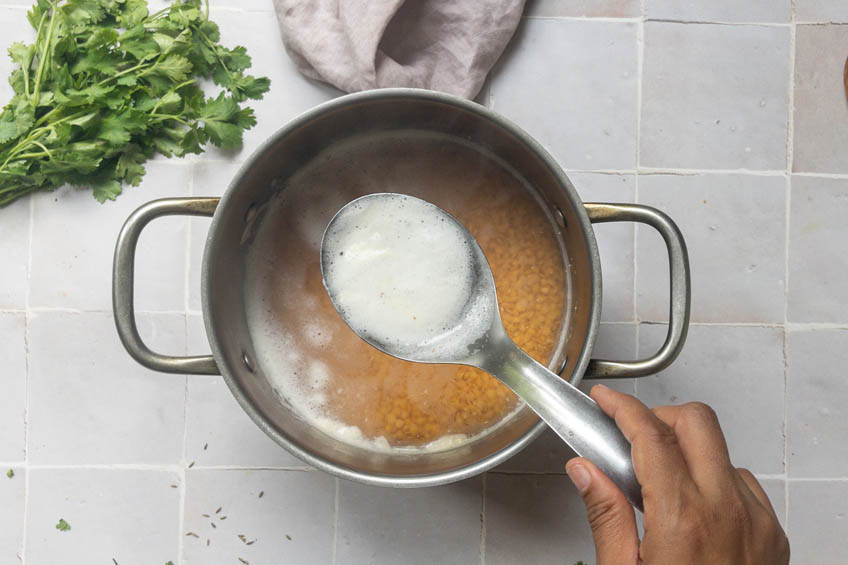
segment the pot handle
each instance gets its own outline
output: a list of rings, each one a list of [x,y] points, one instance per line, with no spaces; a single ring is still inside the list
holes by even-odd
[[[133,358],[145,367],[162,372],[200,374],[220,374],[213,356],[198,356],[176,357],[155,353],[146,346],[140,337],[135,319],[134,304],[134,267],[135,253],[139,236],[144,227],[152,220],[159,217],[172,215],[213,216],[220,198],[166,198],[149,202],[136,209],[127,219],[118,236],[114,255],[112,292],[114,317],[121,342]]]
[[[668,251],[670,274],[670,307],[668,333],[665,342],[656,354],[646,359],[629,362],[594,359],[590,360],[583,378],[618,378],[641,377],[656,373],[668,367],[682,350],[688,330],[691,302],[690,272],[687,248],[682,234],[677,226],[668,215],[652,207],[632,204],[608,203],[584,203],[585,209],[592,223],[627,221],[644,223],[656,229],[664,239]]]

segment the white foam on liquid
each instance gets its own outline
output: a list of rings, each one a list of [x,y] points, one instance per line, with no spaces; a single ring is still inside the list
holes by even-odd
[[[474,271],[475,243],[450,215],[430,203],[410,196],[385,193],[366,196],[351,203],[336,216],[325,234],[322,246],[322,263],[324,279],[331,297],[340,314],[356,333],[380,344],[395,353],[412,359],[454,361],[468,356],[468,345],[483,335],[489,328],[494,309],[491,297],[473,296],[476,280]]]

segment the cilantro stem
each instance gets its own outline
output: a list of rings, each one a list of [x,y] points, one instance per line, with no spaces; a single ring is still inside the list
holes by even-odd
[[[60,107],[57,106],[42,116],[34,123],[34,127],[36,127],[43,123],[50,116],[56,112],[60,111]]]
[[[104,79],[97,83],[98,87],[112,80],[142,68],[147,67],[153,65],[158,62],[158,60],[152,63],[146,61],[138,64],[132,67],[119,72]]]
[[[145,22],[152,22],[162,16],[171,11],[171,6],[162,9],[151,15],[145,18]]]
[[[41,148],[42,149],[42,153],[47,155],[50,158],[52,158],[52,154],[48,148],[46,146],[39,142],[33,140],[31,143]],[[19,154],[18,158],[22,158]]]
[[[16,192],[4,197],[0,197],[0,206],[4,206],[4,205],[13,201],[21,197],[30,192],[32,192],[38,187],[34,185],[30,185],[25,187],[15,188]],[[2,194],[6,190],[0,190],[0,194]]]
[[[61,122],[84,114],[84,111],[56,121],[53,125],[37,128],[31,131],[25,139],[17,143],[10,151],[7,157],[0,167],[1,174],[13,158],[21,159],[20,154],[31,145],[36,145],[46,150],[45,146],[35,140],[43,134],[51,130],[57,124]]]
[[[0,195],[5,193],[12,192],[14,195],[16,191],[20,190],[22,187],[27,185],[23,185],[21,186],[13,186],[1,189],[0,190]],[[11,198],[12,200],[18,197],[17,195],[16,195]]]
[[[192,124],[184,120],[177,115],[169,114],[158,114],[150,113],[151,118],[156,118],[164,121],[170,119],[174,120],[188,127],[192,127]]]
[[[29,64],[30,63],[27,67],[22,69],[24,74],[25,90],[26,97],[31,99],[30,94],[29,76],[31,71],[31,66],[32,62],[30,58]],[[43,27],[46,18],[49,12],[45,12],[41,17],[37,30],[37,33],[35,41],[35,45],[38,45],[40,40]]]
[[[19,160],[29,158],[47,156],[52,158],[52,154],[49,151],[45,151],[29,153],[22,153],[17,155],[15,160]]]
[[[0,167],[0,172],[2,172],[7,166],[10,161],[19,154],[23,151],[31,144],[30,135],[27,139],[17,144],[11,151],[5,160]]]
[[[33,95],[33,107],[37,107],[39,101],[41,84],[46,61],[49,60],[52,46],[53,35],[56,19],[56,2],[50,0],[51,9],[50,22],[48,29],[46,40],[44,44],[43,53],[40,58]]]
[[[45,126],[38,127],[46,118],[55,112],[62,110],[58,107],[50,111],[35,122],[32,133],[36,133],[52,129],[59,124],[82,116],[88,113],[88,110],[81,110],[67,116],[65,116]]]

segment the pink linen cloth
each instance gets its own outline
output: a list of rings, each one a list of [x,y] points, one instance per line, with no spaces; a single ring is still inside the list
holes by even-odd
[[[476,97],[488,73],[503,51],[518,25],[525,0],[273,0],[286,50],[304,76],[329,83],[344,91],[351,92],[384,87],[414,87],[441,91],[469,98]]]

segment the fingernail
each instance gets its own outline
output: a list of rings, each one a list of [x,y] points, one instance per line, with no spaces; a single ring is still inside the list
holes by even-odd
[[[592,387],[593,388],[603,389],[607,389],[610,388],[603,384],[597,384]]]
[[[589,488],[591,481],[591,476],[587,469],[582,464],[575,464],[567,469],[567,474],[582,496]]]

